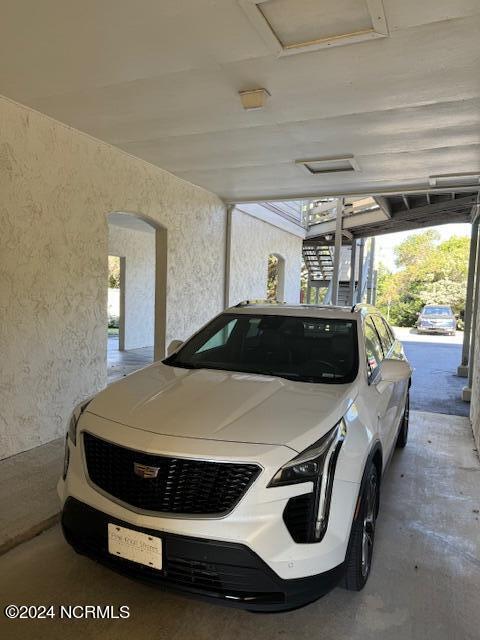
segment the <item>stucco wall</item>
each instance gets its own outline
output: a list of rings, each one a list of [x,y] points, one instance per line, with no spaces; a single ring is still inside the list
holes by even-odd
[[[473,431],[477,449],[480,456],[480,312],[477,316],[477,320],[475,344],[475,351],[473,375],[471,395],[471,418]],[[476,295],[480,295],[480,287]]]
[[[155,275],[155,231],[145,223],[146,230],[127,229],[109,223],[109,231],[108,254],[125,258],[125,272],[124,297],[125,301],[124,326],[124,350],[133,349],[154,345],[154,325]]]
[[[8,100],[0,98],[0,457],[5,457],[48,441],[64,433],[67,417],[74,404],[104,386],[106,382],[106,330],[108,230],[107,213],[114,211],[132,211],[148,216],[168,229],[167,340],[186,337],[223,307],[223,294],[226,216],[224,206],[217,196],[177,178],[166,172]]]
[[[268,256],[273,253],[282,256],[285,261],[285,275],[284,290],[286,302],[298,303],[300,294],[300,279],[302,252],[302,242],[301,238],[281,230],[265,222],[234,209],[232,213],[231,230],[232,239],[231,243],[230,304],[235,304],[242,300],[248,299],[265,298],[267,290],[267,274]]]

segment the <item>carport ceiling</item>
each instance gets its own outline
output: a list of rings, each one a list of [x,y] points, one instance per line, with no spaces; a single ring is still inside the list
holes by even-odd
[[[0,89],[1,93],[213,191],[228,200],[250,200],[342,193],[397,191],[428,187],[429,176],[480,171],[480,0],[382,0],[362,0],[266,0],[252,10],[262,13],[253,20],[251,2],[232,0],[85,0],[76,3],[60,0],[2,2],[0,29]],[[353,156],[355,170],[313,175],[295,161]],[[237,91],[265,87],[271,94],[263,111],[243,111]],[[263,19],[273,27],[276,37],[268,36]],[[296,46],[313,39],[314,46]],[[348,31],[361,36],[340,37]]]

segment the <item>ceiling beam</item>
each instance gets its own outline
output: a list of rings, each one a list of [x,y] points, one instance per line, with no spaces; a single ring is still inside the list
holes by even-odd
[[[386,197],[378,195],[379,196],[374,196],[374,200],[377,204],[383,211],[388,218],[391,218],[392,214],[390,203]]]
[[[333,192],[319,191],[301,194],[297,193],[278,195],[266,195],[261,197],[229,199],[224,199],[225,204],[254,204],[259,202],[272,201],[305,200],[319,200],[323,198],[335,197],[358,198],[384,196],[398,196],[401,194],[411,195],[418,194],[425,194],[429,191],[432,196],[438,193],[451,193],[453,188],[456,193],[478,193],[480,189],[475,187],[462,185],[454,185],[446,187],[436,187],[424,186],[407,188],[405,185],[386,189],[375,189],[374,187],[369,190],[348,190],[344,192]]]
[[[401,220],[407,221],[419,219],[423,216],[434,216],[443,212],[452,212],[464,210],[472,207],[476,200],[476,195],[471,195],[453,200],[446,200],[428,205],[407,210],[399,211],[393,215],[392,220],[402,221]],[[431,223],[435,224],[435,219],[433,218]]]
[[[454,222],[457,223],[468,223],[472,221],[469,213],[464,212],[453,217],[451,213],[446,213],[432,220],[426,217],[415,221],[397,221],[393,220],[385,223],[384,226],[367,227],[356,229],[354,234],[354,238],[362,238],[387,234],[402,231],[417,230],[426,227],[437,226]]]

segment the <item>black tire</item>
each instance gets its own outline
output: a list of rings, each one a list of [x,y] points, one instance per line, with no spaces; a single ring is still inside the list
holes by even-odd
[[[345,563],[344,588],[353,591],[360,591],[365,585],[369,576],[372,562],[376,519],[378,510],[379,492],[379,477],[375,465],[371,463],[366,473],[365,480],[360,499],[359,511],[352,525]]]
[[[401,425],[396,444],[397,448],[405,448],[408,440],[409,420],[409,392],[407,392],[405,407],[404,413],[402,419],[402,425]]]

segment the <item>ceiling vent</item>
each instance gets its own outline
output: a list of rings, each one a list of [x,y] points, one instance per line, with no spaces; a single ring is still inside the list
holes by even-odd
[[[299,160],[295,161],[296,164],[304,167],[310,174],[317,175],[345,172],[351,172],[360,170],[358,164],[353,156],[344,156],[340,157],[336,157],[304,160]]]
[[[480,173],[476,172],[467,172],[465,173],[458,173],[433,175],[429,177],[429,183],[431,187],[470,186],[478,186],[480,183]]]
[[[388,36],[388,29],[382,0],[299,0],[238,0],[240,5],[269,48],[278,56],[311,51],[334,46],[345,45]]]

